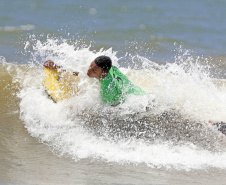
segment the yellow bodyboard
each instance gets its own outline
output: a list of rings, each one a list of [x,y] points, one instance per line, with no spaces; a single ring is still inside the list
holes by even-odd
[[[58,72],[57,70],[53,69],[45,68],[44,70],[43,81],[43,85],[48,93],[56,102],[61,101],[65,99],[67,99],[77,94],[78,92],[78,83],[80,80],[81,79],[77,76],[71,75],[65,72]]]

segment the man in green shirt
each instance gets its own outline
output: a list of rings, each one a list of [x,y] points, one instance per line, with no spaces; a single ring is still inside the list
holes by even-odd
[[[125,102],[126,97],[128,94],[141,95],[143,95],[147,93],[139,87],[133,84],[124,74],[120,72],[118,68],[114,66],[112,66],[112,62],[110,58],[106,56],[101,56],[99,57],[98,57],[92,62],[88,71],[87,74],[90,77],[95,77],[99,80],[101,84],[101,88],[100,93],[103,102],[113,105],[117,105],[121,103]],[[93,76],[93,68],[98,69],[98,73],[99,72],[97,76]]]
[[[87,72],[87,75],[91,78],[96,78],[100,81],[101,85],[101,87],[100,94],[103,101],[103,102],[107,103],[111,105],[117,105],[121,103],[125,102],[127,94],[131,94],[138,95],[143,95],[147,93],[139,87],[133,84],[124,74],[120,72],[118,68],[112,65],[112,62],[110,58],[106,56],[99,56],[92,62],[91,63],[89,68]],[[47,61],[43,66],[52,69],[56,69],[60,66],[56,66],[52,61]],[[74,73],[74,75],[78,75],[78,73]]]

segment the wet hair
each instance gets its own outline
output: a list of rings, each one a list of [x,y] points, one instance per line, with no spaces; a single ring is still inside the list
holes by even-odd
[[[111,61],[110,57],[104,56],[100,56],[98,57],[93,61],[95,62],[97,66],[101,68],[103,72],[107,72],[108,73],[112,65],[112,61]]]

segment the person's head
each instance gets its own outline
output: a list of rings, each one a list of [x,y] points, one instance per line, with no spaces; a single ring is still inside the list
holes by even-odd
[[[106,76],[108,73],[112,65],[112,62],[110,58],[106,56],[100,56],[98,57],[91,63],[89,68],[87,72],[87,75],[91,78],[95,78],[100,79]]]

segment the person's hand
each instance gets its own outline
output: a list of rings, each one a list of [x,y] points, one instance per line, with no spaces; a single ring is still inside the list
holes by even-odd
[[[79,72],[73,72],[74,77],[75,76],[78,76],[79,74]]]
[[[46,68],[53,69],[55,70],[59,68],[63,68],[61,66],[57,66],[53,61],[49,60],[47,61],[42,65]],[[73,72],[73,75],[78,76],[79,72]],[[65,70],[60,70],[63,71],[67,71]]]
[[[57,67],[54,63],[53,61],[49,60],[47,61],[42,65],[45,67],[51,69],[57,69]]]

